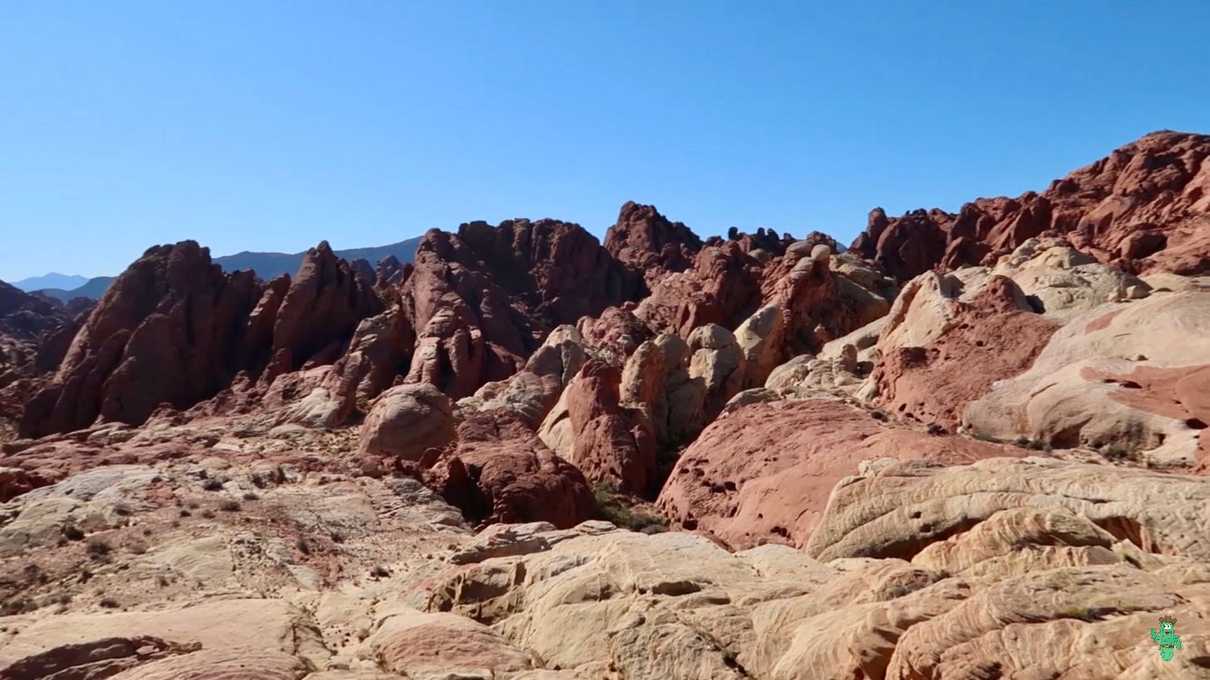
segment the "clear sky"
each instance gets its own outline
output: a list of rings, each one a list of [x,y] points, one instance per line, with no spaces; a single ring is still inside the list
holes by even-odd
[[[117,273],[150,244],[195,238],[217,255],[246,250],[297,251],[327,238],[336,248],[383,244],[473,219],[556,217],[579,222],[600,237],[625,200],[648,202],[703,234],[767,226],[797,234],[816,228],[851,240],[874,205],[896,214],[918,207],[958,208],[966,199],[1032,190],[1153,129],[1210,132],[1210,2],[1187,2],[771,2],[560,1],[430,2],[69,2],[7,0],[0,7],[0,278],[11,280],[52,271],[89,275]]]

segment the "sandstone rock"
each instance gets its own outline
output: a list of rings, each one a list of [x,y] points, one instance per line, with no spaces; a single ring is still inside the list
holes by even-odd
[[[640,411],[622,406],[619,402],[621,373],[617,368],[596,360],[589,360],[571,382],[542,424],[538,434],[554,451],[580,469],[590,481],[608,483],[623,491],[642,495],[653,492],[652,485],[656,483],[656,439],[646,418]]]
[[[334,383],[330,388],[347,403],[367,412],[369,402],[390,386],[396,377],[405,372],[415,340],[415,334],[402,309],[395,305],[383,313],[362,320],[354,332],[347,351],[335,364],[333,372]]]
[[[381,621],[369,642],[384,669],[418,680],[441,680],[452,677],[492,679],[532,668],[534,664],[528,653],[509,644],[486,626],[463,617],[442,613],[425,613],[413,611],[396,613]]]
[[[766,388],[785,398],[843,398],[855,396],[863,386],[864,370],[858,366],[856,348],[852,345],[846,345],[837,358],[817,358],[808,354],[800,355],[779,366],[772,371],[765,383]]]
[[[454,437],[454,419],[452,405],[447,397],[429,384],[411,384],[393,388],[382,394],[374,404],[362,427],[360,449],[363,453],[400,458],[406,460],[419,460],[428,448],[441,448]]]
[[[381,311],[382,303],[372,289],[372,282],[359,278],[351,265],[335,255],[325,240],[306,253],[298,271],[281,301],[273,324],[272,366],[269,377],[300,368],[307,359],[317,359],[318,363],[332,363],[360,321]]]
[[[1092,309],[1109,302],[1145,297],[1150,291],[1150,286],[1137,277],[1103,265],[1090,256],[1052,240],[1029,239],[1010,254],[1001,258],[991,272],[1012,279],[1021,289],[1024,294],[1032,298],[1048,318],[1062,322],[1080,312]]]
[[[755,404],[728,411],[708,427],[678,459],[656,503],[677,526],[706,532],[734,548],[744,548],[768,541],[803,545],[819,521],[832,488],[844,477],[855,473],[861,460],[887,457],[963,462],[999,455],[1009,455],[1012,449],[958,437],[936,437],[881,422],[862,410],[834,400],[812,400]]]
[[[616,223],[605,232],[604,247],[615,259],[642,273],[649,288],[654,286],[664,274],[687,270],[692,264],[695,256],[702,246],[701,240],[684,224],[670,222],[652,206],[627,202],[622,206]]]
[[[163,401],[183,408],[217,391],[228,383],[236,370],[238,339],[233,331],[251,310],[260,293],[250,272],[225,275],[210,261],[208,251],[190,240],[176,245],[152,247],[114,282],[77,335],[53,381],[31,399],[23,414],[22,433],[36,436],[88,426],[98,417],[137,424],[142,422]]]
[[[1046,232],[1066,237],[1076,248],[1104,262],[1114,262],[1135,272],[1167,271],[1182,274],[1202,274],[1210,264],[1210,224],[1206,217],[1209,175],[1204,160],[1210,153],[1210,136],[1163,131],[1149,134],[1052,183],[1044,193],[1029,192],[1017,198],[978,199],[963,206],[957,216],[940,211],[916,211],[890,221],[880,209],[872,212],[867,230],[853,242],[853,249],[879,263],[888,272],[905,281],[937,265],[947,269],[987,262]]]
[[[1210,419],[1203,397],[1208,371],[1202,368],[1210,363],[1210,326],[1210,294],[1192,291],[1179,293],[1156,293],[1143,300],[1108,305],[1076,315],[1051,337],[1028,371],[990,387],[988,393],[968,406],[962,420],[975,431],[998,438],[1026,437],[1059,447],[1092,446],[1118,456],[1131,455],[1156,465],[1194,466],[1206,459],[1208,443],[1201,433]]]
[[[703,404],[706,392],[704,381],[691,378],[689,372],[690,349],[688,344],[677,336],[665,333],[640,345],[627,361],[623,369],[619,388],[621,404],[639,410],[650,425],[656,440],[662,447],[669,448],[690,440],[698,434],[703,426]]]
[[[522,370],[505,380],[485,384],[471,397],[459,401],[459,405],[481,410],[506,409],[513,411],[536,430],[554,406],[562,392],[589,357],[583,347],[583,338],[574,327],[566,325],[556,328],[530,357]]]
[[[704,400],[702,405],[704,422],[712,421],[731,398],[738,393],[743,385],[746,367],[745,358],[741,349],[733,334],[725,328],[716,324],[709,324],[693,331],[688,338],[688,344],[691,355],[688,373],[691,380],[701,380],[705,390]]]
[[[582,335],[587,349],[596,357],[614,365],[621,366],[640,344],[653,336],[650,329],[635,316],[630,306],[606,308],[599,317],[582,317],[577,323],[577,329]]]
[[[708,246],[698,253],[692,269],[663,277],[652,289],[651,295],[641,301],[635,311],[636,316],[653,330],[673,333],[685,338],[697,327],[710,323],[715,323],[732,329],[759,307],[761,301],[760,282],[760,263],[748,256],[738,244],[730,242],[720,246]]]
[[[576,225],[550,220],[533,221],[507,221],[495,228],[480,222],[461,225],[457,236],[431,229],[418,248],[414,271],[405,282],[403,295],[412,309],[418,339],[407,381],[432,383],[455,399],[469,396],[485,382],[502,380],[516,372],[550,329],[636,298],[642,287],[640,274],[623,268],[588,233]]]
[[[1139,677],[1161,667],[1153,646],[1139,647],[1139,632],[1165,612],[1194,620],[1188,633],[1201,649],[1200,606],[1205,581],[1191,572],[1208,549],[1202,512],[1174,513],[1172,508],[1208,492],[1202,479],[1159,475],[1151,472],[1034,458],[1022,460],[992,459],[948,469],[914,462],[890,464],[844,481],[833,493],[824,519],[806,547],[809,554],[825,559],[860,556],[911,557],[915,565],[951,569],[973,577],[962,600],[903,631],[885,668],[887,678],[948,677],[995,667],[1022,673],[1039,667],[1050,674],[1091,673],[1090,677],[1112,677],[1129,669]],[[1056,634],[1065,642],[1053,647]]]
[[[1102,465],[1079,464],[1043,458],[1015,459],[995,458],[960,467],[938,467],[916,462],[895,464],[837,486],[829,501],[827,513],[805,548],[809,554],[823,560],[845,557],[887,557],[912,558],[926,546],[986,520],[998,511],[1027,506],[1064,508],[1094,522],[1120,540],[1129,540],[1143,551],[1202,559],[1210,550],[1204,527],[1209,518],[1198,504],[1186,505],[1184,500],[1210,494],[1210,487],[1199,478],[1174,476]]]
[[[233,599],[205,603],[179,610],[90,614],[71,614],[43,619],[26,626],[0,648],[0,668],[32,656],[68,646],[101,639],[151,637],[182,645],[199,643],[203,650],[225,650],[231,658],[235,649],[250,657],[295,651],[295,636],[302,638],[307,634],[301,613],[282,600],[250,599]],[[148,674],[146,678],[201,677],[157,674]],[[138,669],[129,678],[143,678]],[[188,658],[177,656],[178,664]]]
[[[903,217],[890,220],[881,208],[877,208],[869,214],[867,229],[853,242],[851,249],[872,260],[884,271],[902,281],[913,278],[927,271],[940,261],[946,250],[946,227],[953,216],[938,210],[929,211],[917,210],[906,213]]]
[[[700,536],[672,533],[650,536],[616,531],[565,539],[546,551],[511,558],[491,559],[444,574],[435,590],[431,608],[474,616],[564,672],[561,677],[627,678],[631,677],[724,678],[830,678],[875,677],[890,662],[896,639],[913,625],[946,612],[969,595],[969,585],[938,581],[939,576],[896,560],[819,564],[783,546],[768,546],[731,555]]]
[[[577,467],[550,451],[518,416],[507,411],[498,410],[470,414],[458,424],[458,444],[452,452],[442,456],[426,475],[429,484],[473,521],[500,522],[548,522],[558,528],[565,528],[590,518],[594,511],[593,496],[584,475]]]
[[[950,430],[957,428],[966,405],[985,395],[997,381],[1012,377],[1027,370],[1057,327],[1024,305],[1020,290],[1007,278],[992,276],[969,302],[939,300],[940,308],[917,305],[897,327],[898,318],[892,318],[879,341],[882,358],[875,367],[871,378],[878,390],[878,402],[897,414]],[[895,334],[905,337],[916,333],[936,337],[926,346],[892,346]],[[926,318],[940,316],[945,320],[921,328],[922,320],[909,318],[916,309]]]

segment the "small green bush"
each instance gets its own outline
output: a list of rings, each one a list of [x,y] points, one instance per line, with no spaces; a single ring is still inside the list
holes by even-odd
[[[666,528],[668,522],[662,517],[634,509],[625,503],[626,497],[620,494],[608,484],[596,484],[593,489],[594,497],[601,519],[605,519],[619,527],[635,531],[641,531]]]

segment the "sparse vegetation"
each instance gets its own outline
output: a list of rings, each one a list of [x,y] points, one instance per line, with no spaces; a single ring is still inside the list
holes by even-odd
[[[219,509],[224,512],[238,512],[241,510],[241,506],[239,502],[232,499],[228,499],[221,502],[219,506]]]
[[[1052,447],[1049,443],[1042,440],[1037,440],[1022,436],[1018,438],[1015,442],[1017,446],[1033,450],[1046,451],[1051,451]]]
[[[223,485],[220,480],[213,478],[208,478],[202,483],[202,488],[207,491],[220,491],[223,489]]]
[[[255,493],[250,491],[244,493],[242,497],[244,501],[250,502],[259,500],[259,496]]]
[[[1110,461],[1119,462],[1133,460],[1137,460],[1136,454],[1124,446],[1116,443],[1104,447],[1100,449],[1100,454]]]
[[[62,533],[65,538],[71,541],[78,541],[84,539],[85,533],[73,524],[65,524],[62,529]]]
[[[99,558],[107,556],[113,549],[108,542],[100,538],[91,538],[86,545],[86,552],[95,558]]]
[[[662,517],[635,509],[627,503],[627,497],[618,493],[612,486],[605,484],[598,484],[593,487],[594,498],[601,518],[606,520],[620,527],[636,531],[650,531],[666,528],[668,522]]]
[[[120,607],[119,603],[115,600],[109,597],[105,597],[100,600],[98,604],[103,608],[115,609]]]

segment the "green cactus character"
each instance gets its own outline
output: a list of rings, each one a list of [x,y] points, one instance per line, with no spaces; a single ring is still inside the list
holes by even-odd
[[[1159,645],[1160,658],[1165,662],[1170,661],[1174,658],[1175,650],[1182,648],[1182,643],[1179,636],[1175,632],[1175,625],[1176,621],[1174,617],[1164,616],[1159,619],[1160,624],[1159,633],[1154,628],[1150,629],[1151,638]]]

